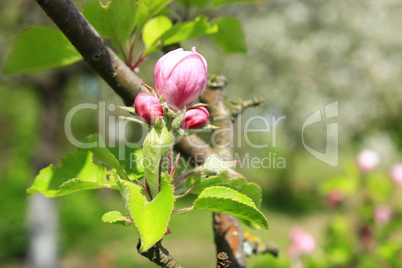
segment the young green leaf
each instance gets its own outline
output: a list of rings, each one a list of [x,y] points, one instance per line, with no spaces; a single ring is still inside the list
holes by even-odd
[[[147,21],[149,20],[154,16],[163,8],[173,0],[138,0],[138,8],[136,13],[135,16],[136,19],[135,24],[141,31]]]
[[[219,28],[218,32],[208,35],[224,52],[229,53],[246,52],[247,48],[246,49],[245,36],[242,29],[241,22],[237,18],[229,17],[222,17],[212,21],[212,23],[216,23]]]
[[[37,71],[68,65],[80,61],[82,57],[69,41],[59,30],[45,26],[41,26],[31,28],[23,32],[17,37],[10,55],[7,61],[3,72],[7,74],[16,73],[20,73]]]
[[[121,224],[125,226],[130,225],[131,223],[130,219],[126,216],[124,216],[118,211],[112,211],[105,213],[102,217],[102,221],[106,223],[119,224]]]
[[[97,134],[93,134],[85,138],[83,143],[86,144],[93,143],[97,145],[89,148],[80,149],[85,151],[87,150],[92,152],[95,158],[96,159],[104,163],[108,167],[116,169],[117,173],[121,178],[125,179],[129,179],[127,174],[119,162],[118,159],[116,159],[115,155],[110,152],[110,151],[103,142],[101,137]]]
[[[207,5],[209,1],[210,0],[176,0],[177,2],[186,7],[186,6],[191,7],[203,7]]]
[[[63,159],[61,168],[54,168],[53,165],[41,170],[39,174],[35,179],[32,186],[27,190],[28,196],[37,193],[41,193],[47,197],[56,197],[72,193],[83,190],[102,188],[117,188],[114,179],[113,181],[112,171],[108,172],[105,167],[95,165],[92,161],[93,154],[90,152],[85,153],[77,153],[70,155]]]
[[[136,18],[135,17],[138,7],[137,1],[129,0],[116,0],[108,2],[106,6],[103,6],[99,0],[89,0],[83,8],[82,12],[86,19],[90,22],[103,38],[111,38],[115,44],[122,44],[124,40],[128,39],[134,30]]]
[[[141,246],[140,251],[142,252],[146,251],[160,240],[166,232],[172,211],[173,211],[175,199],[174,196],[174,191],[169,181],[163,178],[162,183],[161,190],[157,196],[150,202],[143,196],[136,185],[128,181],[118,180],[118,184],[126,206],[129,212],[130,217],[135,224],[140,234]]]
[[[242,3],[253,2],[262,1],[260,0],[212,0],[210,4],[211,7],[214,7],[229,4],[238,3]]]
[[[199,210],[207,210],[229,214],[237,217],[254,223],[264,228],[268,229],[268,224],[267,220],[263,214],[259,211],[255,205],[252,200],[245,195],[238,192],[230,188],[219,186],[213,186],[206,189],[202,191],[198,197],[194,202],[194,209]]]
[[[144,158],[143,162],[144,168],[144,174],[150,188],[153,197],[157,196],[159,184],[159,167],[161,159],[163,155],[171,145],[173,141],[167,128],[163,127],[162,129],[152,128],[152,130],[148,133],[143,145],[143,150]]]
[[[155,42],[159,40],[159,39],[162,35],[163,34],[173,26],[173,24],[169,18],[165,16],[157,16],[146,23],[144,27],[142,36],[144,43],[146,47],[147,48],[151,47]]]
[[[259,208],[261,204],[262,198],[261,187],[255,183],[249,182],[244,178],[227,178],[227,172],[223,172],[219,175],[206,178],[202,176],[197,177],[195,180],[191,180],[187,182],[188,187],[194,184],[195,186],[191,193],[194,194],[199,194],[205,189],[212,186],[222,186],[230,188],[239,192],[251,198],[255,205]]]
[[[213,25],[208,22],[208,18],[204,16],[199,16],[193,20],[195,21],[179,22],[175,24],[158,39],[162,40],[164,45],[168,45],[173,44],[192,38],[214,33],[218,32],[218,27],[215,23]]]

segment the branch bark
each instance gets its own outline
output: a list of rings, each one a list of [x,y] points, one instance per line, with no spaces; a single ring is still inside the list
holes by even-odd
[[[106,45],[104,41],[95,30],[75,7],[70,0],[35,0],[75,47],[85,60],[110,86],[123,100],[126,105],[132,106],[136,95],[142,91],[140,84],[142,82],[140,78]]]
[[[219,156],[228,159],[233,159],[233,154],[232,145],[230,147],[231,131],[233,124],[233,120],[231,116],[230,106],[225,104],[225,100],[226,94],[225,89],[227,82],[226,78],[223,76],[212,76],[209,80],[206,89],[200,98],[202,102],[209,104],[208,108],[210,112],[212,124],[221,128],[218,133],[216,132],[214,143],[216,147],[216,151]],[[213,213],[213,220],[214,238],[217,249],[217,255],[223,252],[227,253],[231,268],[244,268],[247,264],[243,248],[243,242],[244,238],[239,221],[233,216],[221,213]],[[217,262],[217,268],[221,264],[221,260],[218,257]]]

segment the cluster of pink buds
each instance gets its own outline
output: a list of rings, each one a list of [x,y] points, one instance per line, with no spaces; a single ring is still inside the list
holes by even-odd
[[[289,232],[289,238],[291,243],[287,251],[289,257],[294,258],[296,258],[303,254],[307,254],[308,255],[313,253],[316,248],[316,242],[314,238],[309,234],[300,228],[298,227],[293,227]]]
[[[205,59],[193,49],[190,51],[184,51],[181,47],[166,54],[158,60],[155,66],[153,77],[156,91],[159,96],[163,96],[163,100],[171,111],[176,112],[186,109],[181,125],[181,129],[197,129],[203,127],[207,122],[209,118],[209,113],[207,109],[203,107],[188,108],[203,92],[206,86],[207,80],[207,64]],[[158,98],[141,92],[136,98],[134,105],[135,110],[138,116],[145,122],[150,125],[154,125],[156,121],[164,115],[164,111],[163,106]]]
[[[380,158],[377,152],[372,150],[366,150],[368,149],[361,151],[358,155],[356,159],[356,162],[359,169],[362,174],[366,174],[372,171],[378,166],[380,162]]]

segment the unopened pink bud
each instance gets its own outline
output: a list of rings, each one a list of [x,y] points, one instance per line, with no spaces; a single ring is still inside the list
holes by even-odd
[[[374,214],[374,219],[377,224],[381,225],[385,225],[390,221],[392,213],[391,208],[386,205],[379,205],[375,207]]]
[[[181,127],[183,129],[197,129],[203,127],[207,122],[209,118],[209,114],[208,110],[204,107],[196,107],[198,108],[189,109],[185,114]]]
[[[395,185],[402,186],[402,164],[396,164],[392,166],[390,172],[390,177],[392,181]]]
[[[297,257],[298,255],[305,254],[309,254],[313,253],[316,247],[316,242],[314,238],[309,234],[303,230],[297,227],[293,227],[289,232],[289,238],[291,242],[291,244],[288,249],[288,255],[291,257]]]
[[[326,197],[326,201],[327,205],[329,208],[333,208],[337,206],[344,200],[344,196],[343,192],[337,189],[333,189]]]
[[[161,117],[163,116],[163,109],[159,101],[156,97],[149,95],[145,93],[141,93],[137,95],[137,96],[134,103],[135,112],[141,119],[143,121],[150,125],[154,125],[156,120]]]
[[[362,150],[357,157],[356,161],[359,169],[361,173],[365,174],[370,172],[373,170],[378,166],[380,162],[380,158],[377,152],[372,150]]]
[[[163,93],[165,101],[175,110],[179,110],[192,103],[201,95],[205,88],[207,81],[207,62],[201,55],[196,52],[194,46],[192,51],[185,51],[181,48],[177,49],[166,54],[157,61],[154,70],[154,83],[157,91],[161,96]]]

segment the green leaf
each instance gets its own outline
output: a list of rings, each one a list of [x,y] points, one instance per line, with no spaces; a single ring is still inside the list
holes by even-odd
[[[102,217],[102,221],[106,223],[119,224],[126,226],[130,225],[131,223],[130,219],[126,216],[124,216],[118,211],[112,211],[105,213]]]
[[[110,151],[103,142],[101,137],[97,134],[93,134],[85,138],[83,144],[94,143],[96,144],[96,146],[92,146],[88,148],[82,148],[79,150],[87,150],[92,152],[95,158],[96,159],[104,163],[108,167],[116,169],[117,173],[120,177],[128,180],[129,178],[127,174],[119,162],[115,155],[110,152]]]
[[[218,25],[219,29],[217,33],[211,34],[209,36],[224,52],[229,53],[245,52],[247,51],[245,39],[245,36],[242,29],[241,22],[237,18],[229,17],[224,17],[211,21]]]
[[[119,187],[125,203],[126,207],[129,212],[130,217],[135,224],[140,234],[141,246],[140,251],[142,252],[146,251],[160,240],[166,232],[170,217],[174,207],[175,198],[174,197],[174,191],[169,181],[163,178],[162,183],[161,190],[157,196],[150,202],[143,196],[136,185],[128,181],[118,180]]]
[[[194,209],[201,210],[207,210],[229,214],[237,217],[254,223],[264,228],[268,229],[268,224],[267,220],[263,214],[259,211],[251,199],[245,195],[238,192],[232,189],[227,187],[217,186],[207,188],[202,191],[198,197],[194,202]]]
[[[195,21],[183,22],[179,22],[177,23],[162,35],[159,39],[162,40],[164,45],[168,45],[173,44],[192,38],[214,33],[218,32],[218,26],[215,24],[210,24],[207,17],[203,16],[199,16],[193,20]]]
[[[258,184],[249,182],[244,178],[227,178],[227,172],[222,172],[220,175],[206,178],[202,176],[197,177],[195,180],[190,180],[187,184],[189,188],[193,183],[195,186],[191,193],[196,194],[200,193],[205,189],[212,186],[224,186],[230,188],[239,192],[251,198],[258,209],[260,206],[262,201],[262,197],[261,188]]]
[[[158,13],[161,9],[171,2],[173,0],[138,0],[138,8],[135,16],[136,18],[135,24],[141,31],[143,27],[144,27],[145,23]]]
[[[144,27],[142,37],[147,49],[148,48],[151,47],[162,35],[163,34],[173,26],[173,24],[169,18],[165,16],[157,16],[146,23]]]
[[[120,164],[124,169],[132,181],[134,179],[133,176],[134,174],[138,179],[142,177],[144,173],[143,162],[143,152],[141,147],[134,147],[130,145],[124,144],[117,147],[108,147],[109,151],[119,160]]]
[[[153,128],[147,135],[143,145],[143,150],[144,158],[143,162],[144,168],[144,174],[150,188],[153,197],[157,196],[159,184],[159,166],[161,159],[163,155],[167,150],[169,146],[171,146],[173,141],[167,128],[165,127],[160,129]]]
[[[82,12],[86,19],[90,22],[103,38],[110,38],[117,44],[121,44],[124,40],[129,38],[134,29],[136,20],[135,17],[138,7],[137,2],[132,0],[116,0],[108,2],[106,6],[103,6],[99,0],[89,0],[83,9]]]
[[[261,1],[263,0],[212,0],[210,6],[213,7],[229,4],[238,3],[247,3]]]
[[[175,0],[179,3],[184,6],[195,7],[203,7],[207,5],[209,1],[210,0]]]
[[[3,72],[7,74],[16,73],[20,73],[37,71],[68,65],[79,61],[83,58],[69,41],[59,30],[44,26],[40,26],[31,28],[23,32],[17,37],[10,55],[7,61]]]
[[[78,153],[70,155],[63,159],[61,168],[54,168],[53,165],[41,170],[39,174],[35,179],[32,186],[27,190],[28,196],[37,193],[41,193],[48,197],[56,197],[83,190],[102,188],[117,188],[113,179],[112,173],[107,171],[105,167],[95,165],[92,161],[93,154],[90,152],[85,153]]]

